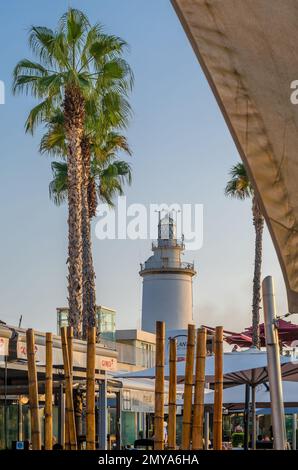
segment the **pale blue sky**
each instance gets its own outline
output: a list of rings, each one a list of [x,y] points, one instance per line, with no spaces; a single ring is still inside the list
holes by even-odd
[[[186,253],[185,259],[194,260],[199,274],[194,282],[194,312],[197,323],[213,325],[221,324],[226,328],[236,330],[250,325],[250,314],[254,243],[250,203],[226,200],[223,193],[229,169],[239,158],[231,137],[189,43],[169,0],[89,0],[68,2],[60,0],[11,0],[0,5],[1,18],[0,41],[1,47],[0,78],[6,84],[6,104],[0,107],[0,150],[1,158],[0,187],[1,215],[0,250],[0,319],[15,325],[22,313],[24,326],[55,331],[56,323],[55,308],[66,304],[66,255],[67,243],[66,208],[57,208],[49,200],[50,160],[38,154],[38,138],[24,134],[24,120],[34,101],[29,97],[14,97],[10,94],[12,70],[18,60],[29,55],[27,40],[27,28],[33,24],[54,27],[58,19],[69,5],[83,9],[93,23],[98,21],[106,25],[106,31],[122,36],[132,46],[128,58],[135,74],[135,85],[132,97],[134,116],[127,134],[132,149],[133,185],[127,189],[128,203],[204,203],[204,246],[200,251]],[[99,241],[94,238],[94,258],[97,277],[97,298],[99,303],[116,308],[119,329],[139,326],[141,303],[141,281],[138,274],[139,264],[150,255],[150,241]],[[271,240],[265,232],[263,275],[275,276],[279,314],[286,311],[284,284]]]

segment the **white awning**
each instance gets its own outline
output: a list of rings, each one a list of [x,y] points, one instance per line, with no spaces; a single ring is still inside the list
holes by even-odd
[[[171,0],[174,6],[219,105],[241,157],[246,166],[255,189],[277,252],[287,288],[289,308],[290,312],[298,312],[298,105],[292,104],[290,97],[292,92],[291,83],[298,78],[298,0]]]

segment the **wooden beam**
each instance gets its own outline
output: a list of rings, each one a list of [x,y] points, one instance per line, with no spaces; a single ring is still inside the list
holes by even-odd
[[[155,437],[154,442],[154,450],[164,450],[164,376],[165,354],[165,322],[156,321],[156,360],[155,365],[156,369],[155,386],[155,405],[154,428],[154,433]]]
[[[177,378],[177,342],[175,338],[170,339],[169,364],[170,371],[169,382],[169,389],[168,412],[168,450],[176,450],[176,400]]]
[[[72,377],[73,369],[73,327],[71,326],[67,326],[67,343],[69,360],[70,372],[71,377]],[[65,449],[69,451],[71,447],[70,442],[70,436],[69,429],[68,416],[66,412],[65,417]],[[65,396],[65,400],[66,408],[68,408],[69,407],[67,395]]]
[[[203,433],[204,411],[204,398],[205,376],[206,347],[206,342],[207,336],[205,328],[201,328],[197,330],[196,360],[195,377],[194,407],[193,418],[192,441],[192,450],[198,450],[203,449]]]
[[[52,338],[52,333],[46,333],[46,374],[45,397],[45,450],[52,450],[53,442],[53,416],[52,411],[53,389],[53,358],[52,347],[53,343]]]
[[[64,368],[64,372],[66,392],[66,413],[68,422],[70,441],[70,450],[76,450],[77,448],[76,432],[74,412],[73,397],[73,390],[72,377],[70,372],[69,353],[67,337],[66,327],[61,327],[61,339],[63,356]]]
[[[89,327],[87,337],[87,386],[86,409],[86,442],[87,450],[95,450],[96,431],[95,426],[95,369],[96,347],[96,327]]]
[[[222,417],[223,395],[223,327],[219,326],[220,327],[216,327],[215,334],[214,350],[215,356],[215,372],[214,395],[214,404],[213,427],[213,450],[222,450]]]
[[[193,383],[194,361],[195,337],[195,325],[188,325],[187,353],[186,355],[185,370],[184,397],[183,417],[182,428],[182,450],[189,450],[191,445],[191,436],[192,414],[192,399]]]
[[[35,337],[33,329],[28,329],[26,333],[26,341],[27,355],[28,365],[29,399],[30,416],[31,424],[31,432],[32,450],[41,450],[41,436],[40,432],[39,409],[38,390],[37,375],[35,359]]]

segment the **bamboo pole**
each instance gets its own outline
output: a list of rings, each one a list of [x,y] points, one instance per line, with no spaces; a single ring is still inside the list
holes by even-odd
[[[53,382],[52,377],[53,371],[52,338],[52,333],[46,333],[46,375],[45,398],[45,450],[52,450],[53,442],[53,421],[52,410],[53,388]]]
[[[195,326],[191,324],[188,327],[188,331],[187,348],[185,368],[184,398],[183,414],[182,431],[182,450],[189,450],[191,446],[191,433],[192,411],[192,400],[193,378],[194,360],[195,338]]]
[[[88,327],[87,348],[87,386],[86,409],[86,442],[87,450],[95,450],[95,441],[96,437],[95,422],[95,369],[96,347],[96,327]]]
[[[70,450],[77,450],[76,433],[74,411],[72,389],[72,377],[70,371],[69,354],[66,327],[61,327],[61,337],[63,357],[64,367],[64,372],[66,391],[66,412],[69,430],[70,442]]]
[[[214,404],[213,427],[213,450],[222,450],[222,416],[223,394],[223,327],[216,327],[215,334],[214,353],[215,351],[215,371],[214,394]]]
[[[70,374],[72,378],[73,368],[73,327],[71,326],[67,326],[67,343],[69,360],[70,370]],[[66,412],[65,417],[65,449],[69,451],[71,447],[70,442],[69,424],[68,421],[68,415]],[[67,408],[69,407],[67,395],[66,395],[65,399],[66,407]]]
[[[177,343],[176,339],[172,338],[170,340],[169,363],[170,372],[169,381],[169,387],[168,418],[168,450],[176,450],[176,405],[177,371]]]
[[[33,329],[28,329],[26,333],[26,341],[27,355],[28,365],[29,399],[30,414],[31,426],[31,432],[32,450],[41,450],[41,438],[40,429],[39,412],[38,391],[37,374],[35,360],[35,337]]]
[[[155,429],[154,450],[164,450],[164,434],[163,430],[164,416],[164,378],[165,350],[165,322],[156,321],[156,358],[155,365],[156,369],[155,388],[155,405],[154,428]]]
[[[205,328],[199,328],[197,331],[196,363],[195,376],[194,408],[193,422],[192,439],[192,449],[198,450],[203,449],[203,431],[204,409],[204,397],[205,375],[206,347],[206,341],[207,337]]]

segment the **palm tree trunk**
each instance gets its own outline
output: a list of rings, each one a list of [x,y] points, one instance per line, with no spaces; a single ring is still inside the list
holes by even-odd
[[[81,141],[83,136],[84,122],[84,100],[79,90],[75,87],[68,87],[65,92],[64,107],[65,129],[68,147],[68,291],[69,313],[69,324],[73,327],[74,337],[81,338],[82,300],[82,216],[82,162]]]
[[[253,289],[252,316],[252,337],[253,345],[259,348],[260,346],[259,323],[259,316],[261,297],[261,277],[262,255],[262,242],[264,223],[264,219],[259,206],[259,205],[255,195],[253,198],[252,210],[253,212],[253,222],[255,229],[255,262],[254,266]]]
[[[91,226],[91,220],[89,210],[89,200],[88,193],[91,170],[90,153],[90,144],[88,138],[84,137],[81,144],[83,160],[83,173],[82,196],[82,221],[83,261],[83,339],[87,338],[88,326],[96,327],[96,303],[95,280],[95,274],[93,264],[92,249]]]

